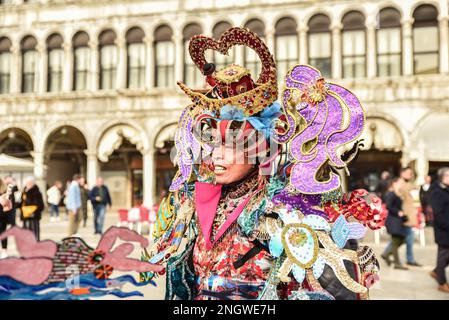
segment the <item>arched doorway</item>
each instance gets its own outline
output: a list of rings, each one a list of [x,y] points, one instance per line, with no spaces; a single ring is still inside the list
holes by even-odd
[[[438,169],[442,167],[449,167],[449,125],[449,115],[444,113],[436,113],[431,115],[424,120],[422,125],[416,133],[414,141],[414,145],[417,145],[419,151],[415,157],[420,169],[418,175],[422,180],[425,175],[430,174],[434,180],[436,178]]]
[[[133,206],[140,206],[143,202],[143,161],[142,157],[143,145],[140,132],[132,126],[125,124],[120,124],[107,129],[100,140],[98,147],[98,157],[100,161],[100,173],[109,189],[114,207],[118,207],[129,208]]]
[[[167,193],[173,178],[177,171],[177,169],[174,165],[170,157],[171,152],[174,147],[174,138],[177,125],[178,124],[174,123],[164,127],[158,134],[155,141],[155,148],[156,180],[156,199],[158,204],[163,196]]]
[[[0,155],[5,154],[9,161],[5,161],[0,167],[0,172],[1,176],[11,175],[16,181],[19,189],[22,188],[25,177],[33,175],[34,167],[33,153],[34,147],[33,142],[29,134],[22,129],[14,127],[5,130],[0,133]]]
[[[364,145],[359,152],[358,158],[354,162],[350,164],[349,169],[351,174],[348,178],[348,189],[353,190],[359,188],[364,188],[372,192],[377,189],[381,173],[386,170],[392,175],[397,176],[401,167],[401,163],[403,144],[403,139],[401,134],[395,125],[384,119],[380,118],[368,118],[360,139],[364,139],[363,143]]]
[[[55,180],[59,180],[64,183],[71,181],[74,174],[79,174],[86,175],[86,158],[85,151],[87,147],[86,139],[79,129],[69,125],[65,125],[57,128],[51,132],[46,141],[44,150],[44,163],[47,167],[46,179],[47,187],[51,186]]]
[[[32,158],[33,144],[31,137],[24,130],[17,128],[9,128],[0,133],[0,154],[3,153],[14,157],[21,158],[30,159]]]

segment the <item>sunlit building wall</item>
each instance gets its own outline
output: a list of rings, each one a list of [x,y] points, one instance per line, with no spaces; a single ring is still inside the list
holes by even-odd
[[[34,173],[43,189],[57,179],[67,181],[73,173],[82,172],[92,185],[100,174],[105,177],[118,206],[130,206],[138,203],[153,204],[167,187],[174,172],[169,155],[175,128],[181,109],[190,103],[176,86],[176,80],[185,81],[189,86],[202,87],[205,80],[192,62],[187,51],[188,39],[198,33],[218,38],[229,26],[244,26],[259,34],[267,43],[276,58],[280,84],[288,68],[298,63],[306,63],[319,68],[325,77],[349,88],[358,96],[367,112],[367,122],[363,136],[365,143],[357,163],[351,166],[352,176],[344,182],[349,189],[364,184],[373,187],[380,172],[386,169],[396,174],[400,166],[411,165],[416,171],[419,184],[426,174],[449,162],[449,26],[448,0],[347,1],[231,0],[98,1],[2,0],[0,4],[0,152],[34,162]],[[220,67],[231,62],[243,64],[255,73],[260,72],[260,63],[253,51],[240,47],[230,48],[228,57],[210,52],[207,56]]]

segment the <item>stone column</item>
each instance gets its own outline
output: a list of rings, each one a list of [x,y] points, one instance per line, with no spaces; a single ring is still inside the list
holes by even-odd
[[[342,58],[341,41],[342,43],[341,36],[341,32],[342,26],[340,25],[336,25],[332,26],[332,78],[341,78],[342,76]]]
[[[402,156],[400,160],[401,166],[402,168],[406,167],[410,164],[411,160],[410,152],[410,148],[408,145],[404,145],[403,149],[402,150]]]
[[[174,78],[175,82],[178,81],[183,81],[183,74],[184,58],[183,43],[183,39],[182,34],[178,33],[180,32],[175,32],[172,38],[172,40],[174,44],[175,58],[174,65]],[[172,86],[174,87],[177,84],[173,82]]]
[[[275,30],[270,28],[267,28],[266,33],[266,43],[270,51],[273,55],[274,56],[276,56],[275,51]]]
[[[156,182],[155,165],[155,161],[154,156],[155,152],[154,149],[147,149],[142,152],[143,160],[143,205],[147,207],[151,207],[155,201]]]
[[[89,44],[90,52],[90,68],[89,85],[89,89],[93,91],[97,91],[99,88],[99,54],[98,50],[99,50],[97,41],[89,41],[88,46]]]
[[[11,76],[10,91],[12,94],[16,94],[21,92],[21,83],[22,63],[20,46],[15,44],[13,44],[10,49],[11,55],[11,70],[10,68]]]
[[[89,187],[91,187],[95,186],[96,180],[99,174],[99,165],[96,151],[84,150],[86,151],[84,151],[87,157],[87,174],[86,172],[87,177],[87,181],[89,185]]]
[[[117,47],[118,57],[117,69],[116,78],[116,89],[121,89],[126,88],[127,84],[127,51],[126,40],[124,37],[120,36],[116,39],[115,43]]]
[[[376,25],[373,23],[371,23],[366,26],[367,38],[367,47],[366,45],[367,50],[366,54],[367,58],[367,76],[368,78],[372,78],[376,77],[377,73],[377,58],[376,35]]]
[[[74,59],[72,47],[71,42],[67,42],[63,44],[64,54],[64,59],[63,80],[63,91],[68,92],[72,91],[73,87],[73,73]]]
[[[440,73],[444,74],[448,74],[449,72],[449,43],[448,45],[449,37],[449,30],[448,21],[449,17],[448,16],[444,16],[439,18],[439,34],[440,38],[439,41],[440,45],[439,52],[440,64],[439,62],[440,68]]]
[[[46,92],[47,90],[47,75],[48,57],[48,53],[45,44],[40,43],[37,47],[38,57],[38,68],[37,85],[37,92],[42,93]]]
[[[39,188],[44,198],[44,202],[46,199],[46,175],[44,163],[44,152],[36,151],[32,152],[31,152],[34,162],[34,168],[33,173],[35,178],[36,184]]]
[[[155,82],[155,73],[154,69],[155,65],[154,50],[154,40],[152,36],[153,35],[147,35],[143,40],[145,44],[146,48],[146,56],[145,85],[146,89],[149,89],[154,88]]]
[[[428,173],[429,167],[429,163],[426,154],[426,147],[424,142],[422,141],[421,141],[418,143],[417,150],[418,148],[415,171],[416,169],[416,179],[415,181],[416,185],[422,185],[425,181],[425,177]]]
[[[413,46],[413,32],[412,28],[413,24],[413,19],[409,19],[411,20],[406,20],[402,21],[402,33],[403,49],[402,47],[403,53],[403,75],[412,75],[414,71],[414,67]]]
[[[308,26],[303,26],[305,27],[301,27],[297,30],[299,37],[298,47],[299,61],[300,64],[308,64],[308,40],[307,42],[308,36]]]

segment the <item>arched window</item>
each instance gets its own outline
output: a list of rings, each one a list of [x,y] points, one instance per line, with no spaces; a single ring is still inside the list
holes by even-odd
[[[193,62],[190,56],[188,48],[189,44],[189,40],[195,35],[202,34],[202,29],[200,25],[196,23],[191,23],[184,28],[183,33],[184,58],[184,82],[188,85],[192,87],[201,87],[204,82],[204,78],[200,70],[196,66]]]
[[[402,72],[402,61],[401,21],[401,16],[398,10],[394,8],[383,8],[379,14],[379,25],[377,31],[377,70],[378,76],[399,76]]]
[[[245,67],[249,69],[254,80],[257,80],[258,76],[261,71],[261,62],[259,57],[255,51],[247,47],[245,47],[244,57],[244,61]],[[249,29],[258,35],[262,40],[265,36],[265,25],[261,20],[257,19],[252,19],[245,24],[245,28]]]
[[[10,85],[11,63],[11,42],[8,38],[4,37],[0,37],[0,94],[9,93],[10,91]]]
[[[81,90],[86,90],[88,87],[88,79],[90,63],[90,49],[88,44],[89,42],[89,35],[85,32],[80,31],[76,33],[73,39],[74,60],[73,77],[73,89],[78,91]]]
[[[439,48],[438,11],[434,6],[426,4],[427,5],[422,5],[416,8],[413,14],[414,23],[413,24],[413,37],[414,59],[414,74],[435,74],[439,72]]]
[[[100,89],[116,89],[116,75],[118,59],[118,54],[116,44],[115,45],[116,36],[115,32],[111,30],[105,30],[100,34],[99,39],[100,61]]]
[[[293,67],[294,65],[298,63],[298,45],[297,24],[295,20],[289,17],[285,17],[278,20],[275,26],[275,55],[277,64],[278,78],[279,81],[282,81],[286,74],[289,68]]]
[[[24,93],[37,92],[37,79],[36,75],[38,70],[38,56],[36,48],[37,44],[36,39],[32,36],[28,36],[23,38],[21,42],[22,64],[22,92]]]
[[[62,87],[63,63],[64,56],[64,52],[62,47],[63,43],[63,38],[58,34],[54,34],[49,36],[47,40],[48,63],[47,74],[47,92],[57,92],[61,91]]]
[[[352,11],[344,15],[342,20],[343,28],[342,46],[343,50],[342,58],[343,60],[343,78],[352,78],[365,77],[366,73],[366,35],[365,18],[363,14],[357,11]]]
[[[230,64],[234,63],[235,59],[235,47],[229,49],[228,54],[229,55],[223,55],[219,53],[214,51],[213,54],[213,62],[214,62],[216,66],[216,70],[218,70]],[[219,40],[222,34],[233,26],[227,22],[223,21],[222,22],[218,22],[213,28],[213,38],[217,40]]]
[[[172,87],[174,84],[174,73],[175,51],[174,44],[172,40],[173,32],[171,28],[167,25],[163,25],[158,27],[155,31],[154,37],[155,41],[155,63],[156,67],[155,71],[156,87]]]
[[[330,25],[330,21],[329,17],[323,14],[316,14],[309,20],[308,27],[308,58],[309,64],[320,70],[325,77],[330,77],[332,68],[331,62],[332,58],[332,49]]]
[[[142,29],[137,27],[129,29],[126,34],[128,70],[127,75],[127,88],[143,88],[145,85],[145,60],[146,54],[145,45],[143,41],[145,35]]]

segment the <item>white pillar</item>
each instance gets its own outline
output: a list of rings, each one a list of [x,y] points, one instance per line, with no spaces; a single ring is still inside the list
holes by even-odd
[[[68,92],[72,91],[73,87],[73,70],[74,60],[72,47],[71,42],[67,42],[63,44],[64,52],[64,59],[63,80],[63,91]]]
[[[342,62],[341,39],[341,32],[342,26],[340,25],[334,25],[332,28],[332,49],[333,47],[332,54],[332,78],[341,78],[342,76]]]
[[[44,197],[44,201],[46,198],[46,174],[44,164],[44,152],[38,152],[36,151],[31,153],[32,156],[34,161],[34,172],[33,172],[35,179],[37,187],[38,186]]]
[[[373,23],[371,23],[366,26],[367,38],[367,47],[366,45],[367,50],[366,54],[367,58],[367,76],[368,78],[372,78],[376,77],[377,73],[377,58],[376,35],[376,25]]]
[[[14,94],[21,92],[21,76],[22,64],[21,53],[19,45],[14,44],[11,48],[11,53],[12,57],[11,62],[11,76],[10,91],[13,95]]]
[[[269,50],[273,55],[275,58],[275,32],[272,28],[266,30],[266,43]]]
[[[118,53],[117,75],[116,80],[116,88],[118,89],[122,89],[126,87],[127,83],[127,54],[126,41],[124,37],[121,36],[116,39],[115,43],[117,47]]]
[[[38,71],[37,88],[37,92],[42,93],[46,92],[47,90],[47,73],[48,57],[48,53],[45,45],[40,43],[37,47],[38,55]]]
[[[304,26],[306,27],[301,27],[297,30],[299,37],[298,47],[299,59],[299,63],[302,64],[308,64],[308,45],[307,41],[308,35],[308,27]]]
[[[422,185],[425,181],[425,176],[428,174],[429,166],[428,160],[426,156],[426,147],[424,142],[420,141],[418,144],[417,149],[418,149],[415,169],[416,171],[416,181],[415,181],[417,185]]]
[[[155,63],[154,56],[154,46],[153,44],[154,40],[152,36],[148,35],[143,39],[146,47],[146,55],[145,84],[146,89],[149,89],[154,88],[155,83],[155,79],[154,75],[155,75],[154,67]]]
[[[90,52],[90,75],[89,86],[90,90],[95,91],[99,90],[99,59],[98,46],[98,42],[96,41],[89,41],[88,46],[89,44]]]
[[[91,187],[95,186],[96,180],[99,174],[99,164],[97,159],[97,155],[95,151],[92,151],[86,150],[85,153],[87,157],[87,181],[89,185],[89,187]]]
[[[448,16],[444,16],[439,18],[439,22],[440,48],[439,53],[440,51],[440,73],[444,74],[448,74],[449,72],[449,47],[448,43],[449,39],[449,30],[448,21],[449,17]]]
[[[153,148],[142,152],[143,160],[143,205],[147,207],[151,207],[155,201],[155,193],[156,179],[154,157],[155,152]]]
[[[183,40],[182,35],[177,32],[172,38],[173,44],[174,42],[175,54],[175,72],[174,77],[175,83],[173,83],[173,87],[174,86],[176,85],[176,81],[183,81],[183,71],[184,59]]]
[[[403,75],[412,75],[414,71],[413,43],[413,29],[412,31],[413,20],[406,20],[402,22],[403,49]]]

